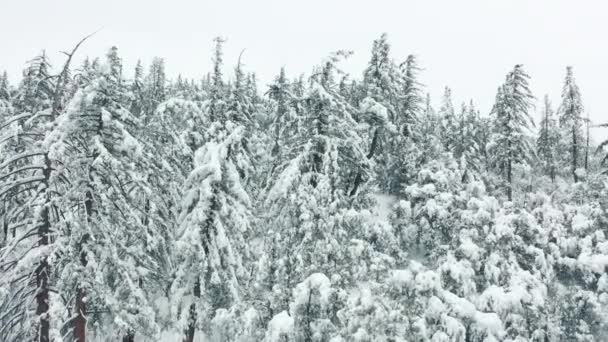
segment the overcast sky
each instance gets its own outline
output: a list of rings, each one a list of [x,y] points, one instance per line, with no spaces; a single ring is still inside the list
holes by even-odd
[[[246,49],[243,59],[246,67],[257,72],[264,85],[284,66],[292,77],[307,72],[330,52],[339,49],[353,50],[355,54],[344,67],[358,77],[368,60],[372,41],[383,32],[388,33],[393,57],[399,62],[412,53],[418,56],[424,69],[421,79],[437,105],[444,86],[452,87],[456,106],[472,98],[484,112],[490,111],[497,87],[514,64],[522,63],[532,78],[532,89],[539,100],[547,92],[557,107],[566,65],[572,65],[588,111],[595,122],[608,122],[603,101],[608,95],[608,6],[605,1],[519,0],[398,1],[318,0],[293,1],[285,0],[216,0],[119,0],[0,0],[0,70],[7,69],[12,81],[17,79],[26,61],[45,48],[57,65],[63,60],[58,51],[68,49],[84,35],[101,29],[81,50],[79,59],[86,55],[100,56],[112,45],[117,45],[129,73],[139,57],[146,63],[154,56],[165,57],[168,76],[173,77],[180,73],[188,77],[199,77],[210,70],[213,37],[220,35],[228,39],[225,49],[226,67],[232,69],[242,49]],[[606,134],[597,132],[598,137]]]

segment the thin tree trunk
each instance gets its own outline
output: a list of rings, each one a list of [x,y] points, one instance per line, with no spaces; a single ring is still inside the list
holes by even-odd
[[[183,342],[193,342],[194,340],[195,331],[197,318],[196,305],[195,303],[192,303],[189,309],[189,319],[188,326],[185,331],[184,336]],[[194,292],[195,298],[200,298],[201,294],[200,284],[200,280],[198,278],[194,286]]]
[[[49,278],[50,268],[48,263],[47,256],[43,257],[35,271],[36,277],[36,283],[38,291],[36,295],[36,314],[39,320],[39,326],[36,335],[36,342],[50,342],[50,326],[48,314],[49,306]],[[45,192],[45,202],[41,212],[41,221],[38,227],[38,236],[39,246],[43,248],[49,244],[49,237],[50,225],[49,210],[50,200],[48,190],[48,182],[50,177],[51,169],[50,161],[47,154],[45,154],[45,168],[43,169]]]
[[[86,326],[87,322],[86,315],[86,302],[85,300],[86,292],[84,288],[78,287],[75,306],[75,312],[77,316],[74,321],[74,336],[76,342],[86,342]],[[90,222],[93,212],[93,198],[90,190],[86,192],[85,207],[88,222]],[[83,267],[87,265],[87,259],[85,251],[80,251],[80,261]],[[82,237],[81,246],[85,244],[88,239],[87,235]]]
[[[49,342],[49,336],[50,326],[48,314],[49,306],[49,266],[47,257],[43,257],[36,270],[36,283],[38,290],[36,297],[36,314],[39,320],[36,342]],[[39,244],[41,247],[49,244],[48,233],[49,226],[48,217],[48,208],[44,207],[42,214],[44,223],[40,225],[38,232],[39,236]]]
[[[574,126],[573,125],[572,132],[572,171],[575,184],[577,181],[578,183],[578,177],[576,173],[578,153],[576,135],[576,130]]]
[[[511,201],[512,201],[512,166],[511,159],[508,160],[507,171],[507,177],[508,187],[507,192],[508,200]]]
[[[86,318],[85,314],[86,312],[85,293],[85,289],[79,288],[77,293],[75,307],[76,317],[74,321],[74,338],[76,342],[86,342]]]
[[[588,163],[589,145],[590,141],[589,134],[589,118],[587,115],[586,126],[586,142],[585,159],[584,164],[585,170],[587,173],[588,169]]]

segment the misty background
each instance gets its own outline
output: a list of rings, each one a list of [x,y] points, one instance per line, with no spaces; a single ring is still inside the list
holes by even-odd
[[[69,49],[86,34],[98,31],[80,50],[77,58],[102,55],[113,45],[117,46],[124,61],[126,75],[130,77],[139,57],[146,66],[154,55],[165,58],[168,76],[175,77],[179,74],[191,78],[200,78],[211,69],[212,37],[227,37],[225,48],[226,73],[231,72],[240,52],[244,49],[243,61],[247,69],[256,71],[262,88],[279,73],[276,65],[284,65],[291,77],[304,73],[337,48],[356,52],[343,66],[346,71],[355,72],[362,70],[368,61],[372,42],[384,32],[388,33],[393,55],[399,62],[411,53],[417,55],[423,68],[421,78],[436,107],[445,86],[451,86],[455,105],[472,99],[484,115],[490,111],[497,88],[514,64],[523,63],[531,78],[532,91],[539,101],[548,93],[554,105],[558,106],[566,65],[572,65],[581,91],[585,108],[594,124],[608,122],[604,114],[605,82],[608,77],[608,51],[605,38],[608,27],[606,16],[608,5],[601,1],[564,1],[560,0],[514,1],[352,1],[336,0],[282,1],[268,0],[254,1],[132,0],[128,1],[36,0],[0,1],[0,39],[2,43],[0,70],[7,70],[12,81],[16,83],[26,62],[45,48],[56,67],[64,60],[59,51]],[[606,130],[595,128],[592,135],[598,140],[607,137]]]

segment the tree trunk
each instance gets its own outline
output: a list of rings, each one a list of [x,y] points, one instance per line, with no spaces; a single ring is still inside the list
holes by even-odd
[[[74,321],[74,337],[76,342],[86,342],[86,325],[87,321],[86,316],[86,304],[85,300],[86,292],[84,288],[78,287],[75,308],[76,317]],[[93,197],[90,190],[86,192],[85,209],[87,217],[87,221],[90,222],[93,212]],[[87,265],[87,259],[85,251],[80,250],[80,261],[83,267]],[[84,245],[89,238],[86,234],[82,239],[80,247],[82,250],[82,245]]]
[[[194,340],[195,331],[197,318],[196,305],[195,303],[192,303],[189,309],[189,319],[188,326],[184,333],[184,337],[183,342],[193,342]],[[195,298],[200,298],[201,294],[200,284],[200,280],[198,278],[194,286],[194,294]]]
[[[510,158],[507,163],[507,178],[508,186],[507,193],[508,201],[512,201],[512,163]]]
[[[197,317],[196,308],[196,304],[192,303],[189,309],[189,319],[188,326],[185,332],[185,336],[183,342],[193,342],[194,338],[195,330],[195,325]]]
[[[576,130],[574,126],[573,125],[572,132],[572,172],[574,180],[575,183],[579,181],[576,172],[577,166],[578,152],[576,134]]]
[[[44,256],[35,271],[37,288],[36,301],[36,314],[39,320],[39,325],[36,334],[36,342],[50,342],[50,326],[48,314],[49,306],[49,277],[50,269],[47,257]],[[38,242],[40,247],[43,248],[49,244],[50,221],[49,214],[49,210],[50,200],[48,190],[48,182],[50,178],[51,168],[51,164],[47,154],[45,154],[45,168],[43,169],[45,192],[45,202],[41,212],[41,221],[38,227]]]
[[[47,257],[43,257],[36,270],[36,283],[38,290],[36,297],[36,314],[39,320],[39,325],[36,340],[38,342],[50,342],[49,335],[50,327],[48,314],[49,306],[49,266]],[[41,247],[49,244],[48,233],[49,226],[48,217],[48,208],[44,207],[42,214],[44,223],[40,225],[38,232],[39,236],[39,244]]]
[[[133,342],[136,340],[134,339],[135,335],[134,332],[130,330],[125,335],[122,340],[122,342]]]
[[[77,293],[75,307],[76,317],[74,320],[74,338],[76,342],[86,342],[86,312],[85,293],[84,289],[80,288]]]
[[[590,141],[589,134],[589,119],[587,116],[586,127],[586,142],[585,159],[584,164],[585,170],[587,173],[588,169],[588,163],[589,145]]]

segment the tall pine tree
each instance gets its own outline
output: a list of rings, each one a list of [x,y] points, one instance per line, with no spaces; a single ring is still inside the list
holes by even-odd
[[[513,166],[518,163],[524,163],[530,160],[534,152],[531,146],[530,137],[530,128],[534,124],[530,112],[532,105],[533,96],[529,88],[529,76],[523,69],[522,65],[518,64],[506,77],[504,84],[499,88],[496,97],[496,101],[492,110],[493,122],[491,149],[495,166],[506,182],[506,194],[509,201],[513,200]]]
[[[568,158],[574,182],[578,182],[579,178],[577,172],[584,144],[583,137],[582,127],[584,119],[582,115],[584,110],[579,89],[574,78],[572,67],[568,66],[566,70],[566,75],[562,91],[562,101],[558,109],[559,121],[563,136],[563,143],[567,148],[568,154]]]

